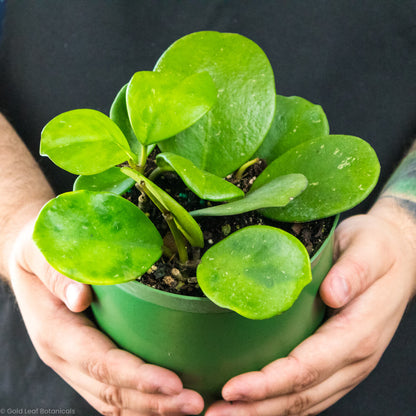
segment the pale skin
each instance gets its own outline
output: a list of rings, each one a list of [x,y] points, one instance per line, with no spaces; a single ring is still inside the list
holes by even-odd
[[[286,358],[275,361],[259,371],[240,375],[228,381],[222,390],[224,401],[214,404],[207,412],[208,416],[231,415],[316,415],[332,404],[363,380],[376,365],[398,326],[407,304],[416,291],[416,211],[411,203],[402,203],[403,192],[390,185],[368,214],[350,218],[339,225],[336,236],[336,262],[321,287],[321,297],[334,310],[334,314],[316,333],[301,344]],[[178,376],[169,370],[145,363],[137,357],[119,349],[81,313],[91,302],[90,288],[60,275],[50,267],[32,242],[31,235],[34,220],[41,206],[55,195],[35,162],[7,121],[0,116],[0,167],[3,173],[0,179],[0,195],[7,195],[9,200],[0,207],[0,274],[11,284],[31,339],[40,357],[102,414],[123,416],[164,414],[171,415],[197,414],[203,410],[203,399],[198,393],[184,389]],[[62,343],[66,338],[72,343]]]

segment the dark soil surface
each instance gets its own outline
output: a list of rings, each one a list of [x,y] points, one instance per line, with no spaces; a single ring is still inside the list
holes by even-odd
[[[284,230],[295,236],[303,243],[311,258],[320,247],[332,228],[333,218],[304,223],[282,223],[270,220],[262,216],[258,212],[254,211],[239,215],[223,217],[199,217],[195,219],[201,227],[204,237],[204,249],[197,249],[190,247],[188,251],[190,260],[185,264],[180,264],[177,260],[173,238],[163,217],[159,211],[147,197],[143,196],[138,189],[133,188],[124,196],[129,200],[137,205],[148,214],[164,239],[164,243],[170,255],[165,255],[153,265],[151,269],[138,279],[143,283],[160,290],[183,295],[196,296],[204,296],[198,285],[196,277],[196,269],[202,256],[206,250],[235,231],[250,225],[270,225]],[[180,178],[174,172],[165,172],[157,178],[156,183],[189,211],[212,205],[209,201],[202,200],[187,189]],[[261,160],[248,169],[240,180],[236,180],[231,174],[227,179],[247,192],[256,178],[265,169],[265,163]]]

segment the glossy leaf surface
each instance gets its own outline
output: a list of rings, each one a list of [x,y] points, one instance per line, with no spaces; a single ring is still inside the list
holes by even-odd
[[[218,100],[211,110],[195,124],[172,139],[162,142],[159,147],[164,151],[179,154],[189,159],[199,168],[223,177],[237,169],[253,155],[263,140],[273,120],[275,105],[275,85],[273,72],[267,57],[258,45],[243,36],[236,34],[212,32],[207,31],[190,34],[178,40],[164,53],[155,67],[156,71],[186,76],[199,71],[208,71],[218,88]]]
[[[161,255],[162,238],[147,216],[133,204],[122,197],[109,193],[98,193],[87,191],[77,191],[63,194],[48,202],[40,212],[34,230],[33,239],[47,260],[56,270],[73,279],[84,283],[103,285],[120,283],[133,280],[146,272]]]
[[[321,106],[313,104],[303,98],[294,96],[288,98],[277,94],[276,99],[276,113],[272,125],[261,146],[257,152],[257,156],[264,159],[269,163],[284,153],[291,148],[296,146],[303,142],[316,138],[325,136],[329,134],[329,125],[325,114]]]
[[[262,213],[267,217],[281,221],[294,222],[304,222],[331,216],[349,209],[355,206],[367,197],[376,184],[380,173],[380,164],[374,151],[368,143],[357,137],[338,135],[331,135],[322,138],[305,142],[296,147],[289,150],[269,165],[256,180],[252,188],[254,190],[276,177],[292,173],[302,173],[308,180],[308,186],[306,190],[285,207],[264,209]]]
[[[142,71],[134,74],[127,88],[127,110],[132,127],[137,138],[144,146],[167,139],[184,130],[193,124],[212,108],[217,99],[217,89],[210,75],[206,72],[193,73],[186,77],[149,71]]]
[[[71,173],[81,175],[89,175],[99,173],[127,160],[129,157],[134,158],[127,141],[119,127],[108,117],[99,111],[88,109],[78,109],[60,114],[49,122],[42,131],[40,151],[41,155],[48,156],[55,164]]]
[[[245,317],[252,319],[265,319],[281,313],[290,308],[302,290],[312,280],[309,256],[305,248],[299,240],[284,231],[268,226],[250,226],[236,232],[212,247],[205,253],[197,270],[198,283],[206,296],[219,306],[233,310]]]
[[[300,174],[290,174],[284,176],[278,177],[266,183],[252,192],[250,192],[242,199],[235,201],[198,210],[191,212],[191,215],[195,217],[200,216],[218,216],[235,215],[263,208],[272,207],[281,207],[285,206],[302,192],[306,189],[308,182],[304,175]]]
[[[113,167],[103,172],[93,175],[84,175],[80,176],[75,180],[73,188],[74,191],[85,190],[103,192],[110,192],[116,194],[121,195],[131,188],[134,185],[135,181],[131,178],[122,173],[119,167]]]
[[[153,195],[152,199],[156,199],[164,211],[172,215],[176,225],[193,247],[204,247],[204,241],[202,232],[199,226],[191,216],[179,203],[163,190],[143,175],[136,171],[126,167],[121,168],[122,172],[134,179],[141,187],[146,187],[148,191]]]
[[[224,179],[198,168],[189,160],[181,156],[171,153],[159,153],[156,158],[158,166],[162,168],[169,165],[181,178],[190,190],[202,199],[213,201],[227,201],[244,197],[244,192],[239,188]]]

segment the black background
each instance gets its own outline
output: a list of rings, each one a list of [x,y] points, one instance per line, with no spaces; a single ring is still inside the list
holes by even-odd
[[[363,212],[369,207],[385,181],[401,158],[416,132],[416,1],[293,0],[289,1],[257,0],[213,1],[190,0],[184,1],[151,1],[11,0],[7,3],[0,54],[0,109],[9,119],[37,159],[57,192],[71,189],[73,177],[57,168],[47,159],[39,160],[38,149],[41,128],[55,115],[74,108],[93,108],[107,113],[114,97],[135,71],[152,69],[161,53],[176,39],[193,31],[214,30],[243,34],[258,43],[268,55],[275,73],[277,90],[281,95],[298,95],[322,106],[327,114],[332,133],[357,135],[370,142],[378,153],[382,167],[380,185],[368,200],[348,214]],[[39,361],[30,343],[11,295],[5,286],[0,286],[0,408],[71,408],[79,415],[95,415],[94,411],[56,375]],[[410,416],[416,413],[415,337],[416,317],[414,303],[409,309],[394,339],[375,371],[356,389],[323,414],[327,416],[389,416],[393,415]]]

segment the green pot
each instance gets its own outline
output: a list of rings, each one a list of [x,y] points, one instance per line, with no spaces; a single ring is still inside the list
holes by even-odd
[[[290,309],[281,315],[265,320],[250,320],[228,310],[220,308],[206,298],[192,297],[172,294],[151,288],[136,281],[112,286],[94,286],[95,298],[91,309],[100,328],[106,333],[122,348],[135,354],[148,362],[168,368],[179,374],[185,386],[196,390],[210,400],[220,395],[221,389],[227,380],[236,375],[249,371],[258,370],[275,359],[286,356],[293,348],[313,333],[323,320],[325,312],[325,307],[318,294],[319,286],[332,265],[333,235],[339,217],[336,217],[329,237],[312,259],[312,269],[313,279]]]

